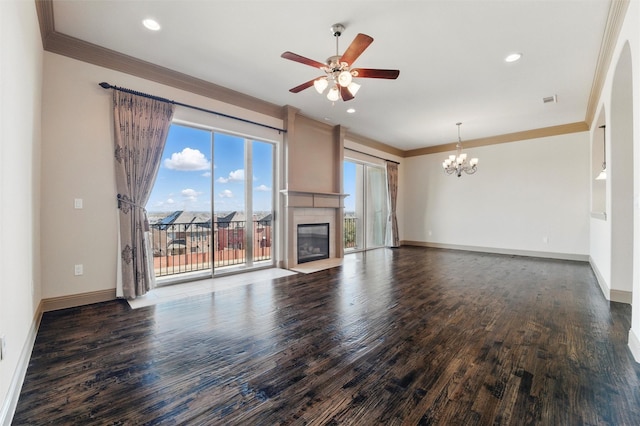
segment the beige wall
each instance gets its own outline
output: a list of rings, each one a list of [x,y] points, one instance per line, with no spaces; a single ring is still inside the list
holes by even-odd
[[[439,153],[405,159],[404,212],[404,239],[414,242],[500,252],[529,252],[543,256],[578,258],[586,259],[589,248],[589,136],[586,131],[564,135],[465,149],[470,157],[479,157],[479,171],[473,175],[445,175],[441,163],[450,153]]]
[[[55,298],[84,293],[109,291],[115,288],[117,234],[116,229],[116,195],[113,170],[113,140],[111,101],[111,92],[100,88],[97,84],[103,81],[120,86],[242,117],[276,127],[282,127],[282,120],[227,105],[217,101],[118,72],[51,53],[45,53],[44,58],[43,129],[42,250],[47,254],[43,259],[43,298]],[[84,264],[84,276],[74,276],[74,264]],[[184,120],[194,119],[191,113],[182,110],[175,115]],[[83,210],[74,209],[74,198],[83,198]],[[227,127],[227,123],[218,118],[211,126]]]
[[[28,357],[35,331],[35,318],[40,300],[39,201],[41,117],[42,47],[34,3],[21,1],[0,1],[0,336],[5,336],[7,353],[0,363],[0,400],[2,404],[0,415],[0,424],[4,424],[12,415],[12,402],[9,398],[19,389],[26,366],[21,352],[25,351]]]
[[[288,189],[316,192],[338,193],[341,184],[336,181],[337,171],[336,167],[339,166],[335,161],[337,151],[340,149],[338,141],[334,140],[333,127],[318,122],[298,114],[295,119],[294,128],[295,135],[288,145],[289,154],[288,159],[289,176]]]

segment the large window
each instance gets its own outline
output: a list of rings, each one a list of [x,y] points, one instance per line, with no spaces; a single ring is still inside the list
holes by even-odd
[[[273,229],[273,193],[275,144],[184,125],[173,124],[170,130],[157,180],[147,205],[152,235],[156,276],[165,278],[161,282],[181,280],[240,270],[272,265]]]
[[[386,173],[384,167],[377,165],[351,160],[344,160],[344,177],[343,188],[345,193],[350,194],[344,200],[344,250],[365,250],[384,246],[387,230],[388,208],[387,196]]]

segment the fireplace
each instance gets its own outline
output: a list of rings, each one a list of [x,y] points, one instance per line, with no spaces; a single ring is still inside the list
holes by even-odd
[[[297,230],[298,264],[329,258],[329,223],[316,223],[312,224],[298,224]]]

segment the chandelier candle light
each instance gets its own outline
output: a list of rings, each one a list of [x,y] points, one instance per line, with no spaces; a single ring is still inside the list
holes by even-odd
[[[477,170],[478,158],[473,158],[467,161],[467,154],[462,152],[462,144],[460,136],[460,127],[462,122],[455,123],[458,127],[458,141],[456,145],[456,155],[451,155],[446,159],[442,163],[443,168],[447,174],[451,174],[455,173],[459,178],[463,171],[467,174],[474,174]]]

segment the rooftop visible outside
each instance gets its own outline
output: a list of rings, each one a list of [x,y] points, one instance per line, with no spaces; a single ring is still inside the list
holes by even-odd
[[[155,272],[158,277],[241,265],[272,261],[273,233],[273,193],[275,144],[252,140],[242,137],[174,123],[169,132],[155,184],[146,206],[151,230]],[[345,248],[356,248],[356,220],[354,196],[345,198],[345,227],[344,240]],[[355,169],[346,166],[344,176],[345,193],[355,193]]]
[[[248,238],[252,237],[252,256],[250,257],[253,262],[271,261],[272,235],[272,215],[268,213],[255,215],[248,222],[242,213],[233,212],[219,216],[204,212],[191,212],[177,211],[169,214],[150,214],[151,241],[154,259],[154,272],[157,277],[193,272],[240,265],[247,262]]]

